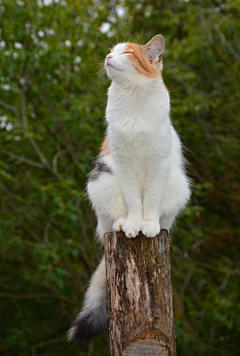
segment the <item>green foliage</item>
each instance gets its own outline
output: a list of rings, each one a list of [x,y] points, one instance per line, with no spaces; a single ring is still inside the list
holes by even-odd
[[[97,74],[112,42],[128,40],[144,43],[159,32],[166,38],[166,50],[164,54],[164,80],[171,94],[173,122],[187,148],[186,156],[190,163],[188,170],[193,182],[193,194],[191,204],[182,215],[173,233],[172,254],[172,270],[178,355],[201,356],[236,355],[240,354],[239,339],[240,290],[239,277],[240,270],[239,259],[239,151],[239,105],[240,55],[239,51],[240,13],[239,1],[233,0],[184,1],[144,0],[83,1],[20,0],[14,1],[0,0],[1,23],[0,36],[0,194],[1,200],[0,259],[0,352],[2,356],[53,355],[109,355],[107,337],[103,336],[90,343],[84,342],[79,346],[66,343],[66,332],[74,315],[80,310],[84,290],[102,252],[97,249],[93,238],[95,222],[85,195],[86,177],[104,134],[103,122],[108,80]],[[109,31],[105,33],[103,23],[108,23]]]

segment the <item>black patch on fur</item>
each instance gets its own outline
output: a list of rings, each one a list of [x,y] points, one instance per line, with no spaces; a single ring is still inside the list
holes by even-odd
[[[73,328],[73,330],[70,341],[88,340],[98,335],[107,330],[108,326],[108,316],[107,307],[108,306],[104,305],[99,308],[92,311],[92,313],[87,314],[84,311],[80,313],[72,324],[71,328]]]
[[[93,169],[89,174],[89,180],[92,181],[97,180],[102,172],[110,173],[111,174],[113,173],[111,169],[106,164],[102,162],[98,159],[95,164],[95,165]]]

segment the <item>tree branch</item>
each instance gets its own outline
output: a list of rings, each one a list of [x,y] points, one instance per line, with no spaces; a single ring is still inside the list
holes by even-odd
[[[47,160],[45,156],[35,141],[31,136],[27,135],[27,138],[35,151],[40,159],[43,165],[59,180],[63,179],[62,178],[58,173],[54,172],[52,168]],[[23,84],[20,88],[21,92],[21,103],[22,119],[23,127],[27,132],[28,128],[28,124],[26,106],[26,101],[24,88]]]
[[[46,168],[45,167],[43,164],[36,162],[33,161],[24,157],[16,155],[10,152],[7,152],[8,156],[14,159],[17,159],[19,163],[20,162],[27,163],[27,164],[32,166],[35,167],[42,169]]]
[[[240,78],[240,73],[237,69],[229,59],[215,44],[215,42],[212,35],[212,32],[208,30],[208,28],[206,24],[206,20],[202,9],[203,8],[199,7],[199,13],[201,21],[203,25],[204,30],[208,40],[213,50],[218,56],[229,68],[237,77],[239,80]]]
[[[13,112],[15,117],[15,118],[19,120],[19,116],[17,111],[16,108],[15,108],[12,106],[8,104],[3,102],[3,101],[0,100],[0,106],[1,106]]]
[[[73,147],[69,147],[69,148],[64,149],[58,152],[54,155],[52,164],[53,166],[53,170],[55,174],[59,174],[58,173],[57,163],[59,158],[66,153],[67,153],[74,149]]]

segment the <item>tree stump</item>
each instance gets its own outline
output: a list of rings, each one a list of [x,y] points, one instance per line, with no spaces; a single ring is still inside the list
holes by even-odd
[[[141,234],[134,239],[128,239],[123,232],[115,233],[109,233],[105,235],[105,248],[107,279],[109,327],[111,356],[176,356],[176,350],[174,324],[171,276],[170,247],[170,243],[167,230],[161,230],[160,234],[154,238],[147,238]]]

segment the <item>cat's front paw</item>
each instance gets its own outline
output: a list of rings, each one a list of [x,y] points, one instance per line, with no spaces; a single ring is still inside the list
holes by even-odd
[[[123,231],[123,225],[126,220],[126,217],[122,217],[124,216],[120,217],[114,221],[113,226],[113,231]]]
[[[149,237],[149,238],[154,237],[158,234],[159,234],[160,230],[160,225],[158,221],[157,222],[151,221],[142,221],[141,230],[144,236]]]
[[[123,225],[123,230],[128,238],[134,238],[138,235],[141,228],[141,221],[135,220],[126,220]]]

